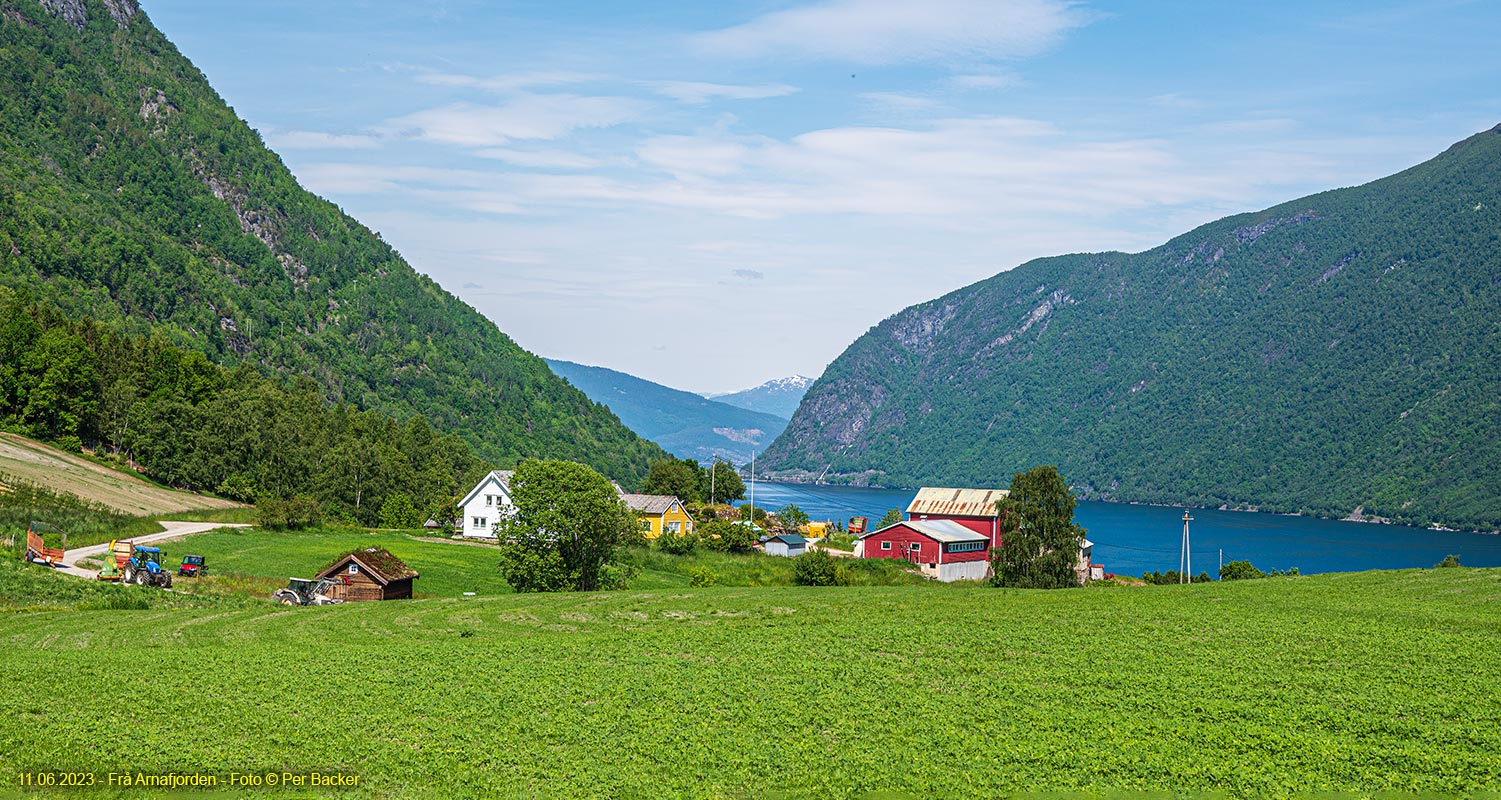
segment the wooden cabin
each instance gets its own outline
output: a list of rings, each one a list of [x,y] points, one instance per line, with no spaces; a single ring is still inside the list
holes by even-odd
[[[351,602],[409,599],[413,596],[413,582],[420,575],[384,548],[373,546],[355,550],[341,556],[317,575],[317,580],[326,577],[335,579],[341,584],[330,595],[335,598]]]

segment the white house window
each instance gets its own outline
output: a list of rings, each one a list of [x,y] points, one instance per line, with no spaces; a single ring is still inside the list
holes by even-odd
[[[486,506],[489,507],[493,505],[494,495],[485,495],[486,502]]]
[[[892,542],[888,541],[882,541],[881,544],[881,550],[888,551],[892,549]]]
[[[353,575],[358,574],[358,565],[354,563],[350,563],[348,567],[348,574]]]
[[[487,518],[483,517],[473,517],[473,526],[477,528],[483,528],[487,527]]]

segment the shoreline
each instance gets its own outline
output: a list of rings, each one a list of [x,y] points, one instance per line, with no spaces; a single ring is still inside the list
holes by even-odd
[[[1329,514],[1266,511],[1256,507],[1234,507],[1227,503],[1216,506],[1196,506],[1180,502],[1158,502],[1123,500],[1089,496],[1077,497],[1081,501],[1138,506],[1222,511],[1327,520],[1327,521],[1407,527],[1415,530],[1495,536],[1501,536],[1501,530],[1485,530],[1450,527],[1439,523],[1424,526],[1361,513],[1364,506],[1358,506],[1347,515],[1342,517]],[[758,478],[758,482],[782,484],[792,486],[809,486],[887,491],[917,491],[917,487],[881,486],[808,481],[779,476]]]

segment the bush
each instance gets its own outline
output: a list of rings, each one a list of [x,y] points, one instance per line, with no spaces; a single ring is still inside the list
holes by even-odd
[[[1448,554],[1442,561],[1435,565],[1435,568],[1454,568],[1460,566],[1460,557],[1456,554]]]
[[[712,520],[700,526],[700,537],[706,546],[712,549],[731,552],[748,552],[754,549],[757,539],[755,533],[749,526],[734,524],[720,520]]]
[[[698,543],[698,535],[689,531],[674,533],[665,530],[657,539],[656,545],[659,550],[674,555],[685,555],[691,553]]]
[[[1266,574],[1253,566],[1249,560],[1237,560],[1225,564],[1220,571],[1220,580],[1240,580],[1265,578]]]
[[[717,582],[717,576],[710,568],[703,566],[690,567],[686,570],[687,574],[690,579],[690,586],[696,588],[704,588],[714,586]]]
[[[815,586],[850,586],[850,578],[844,567],[834,558],[822,550],[809,550],[793,559],[794,583],[798,585]]]

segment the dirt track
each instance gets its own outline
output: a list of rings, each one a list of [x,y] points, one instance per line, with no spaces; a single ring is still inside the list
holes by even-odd
[[[164,521],[160,523],[166,530],[160,533],[134,537],[130,540],[136,544],[147,544],[176,538],[221,528],[251,527],[244,524],[232,524],[212,522],[197,522]],[[74,576],[90,579],[96,578],[97,571],[76,566],[78,562],[91,557],[102,557],[110,548],[109,542],[67,551],[62,560],[63,565],[58,571]]]

